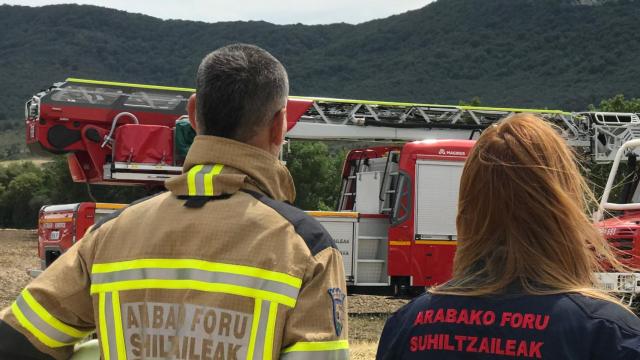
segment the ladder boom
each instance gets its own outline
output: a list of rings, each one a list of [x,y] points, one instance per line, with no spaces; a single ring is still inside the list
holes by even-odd
[[[195,89],[123,83],[70,78],[32,96],[25,106],[27,144],[35,150],[69,155],[70,170],[75,181],[105,184],[128,183],[158,183],[180,172],[185,150],[184,136],[186,129],[176,121],[186,115],[186,103]],[[589,155],[596,162],[611,162],[617,150],[625,141],[640,138],[640,119],[637,114],[594,112],[572,113],[559,110],[506,108],[326,98],[291,96],[287,104],[287,137],[291,139],[402,142],[432,139],[476,139],[483,129],[513,114],[520,113],[534,113],[557,128],[562,137],[580,153]],[[152,145],[142,146],[146,142]]]

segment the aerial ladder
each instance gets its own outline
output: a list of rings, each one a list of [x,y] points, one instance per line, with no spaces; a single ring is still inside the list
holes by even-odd
[[[176,155],[175,136],[176,122],[186,115],[186,102],[195,89],[122,83],[69,78],[33,96],[25,105],[27,144],[36,152],[42,151],[67,155],[72,176],[75,181],[99,184],[142,184],[159,183],[181,172],[181,159]],[[636,114],[592,112],[574,113],[557,110],[504,108],[459,105],[455,106],[431,104],[340,99],[291,96],[288,102],[288,138],[306,140],[330,140],[403,142],[432,139],[473,139],[485,128],[512,114],[525,112],[534,113],[553,124],[570,145],[596,162],[612,162],[616,151],[624,142],[640,137],[640,120]]]

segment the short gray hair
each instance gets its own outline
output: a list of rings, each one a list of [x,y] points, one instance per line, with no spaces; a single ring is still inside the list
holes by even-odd
[[[260,129],[271,125],[270,121],[277,112],[286,105],[289,90],[288,77],[284,66],[268,52],[256,46],[244,44],[232,44],[213,51],[203,59],[198,69],[196,82],[197,86],[197,120],[200,134],[218,136],[245,142],[257,134]]]

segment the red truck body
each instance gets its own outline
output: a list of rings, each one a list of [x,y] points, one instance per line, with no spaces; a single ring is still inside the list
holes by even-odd
[[[38,225],[38,254],[41,261],[41,268],[45,269],[64,252],[69,249],[72,245],[83,237],[88,228],[103,217],[121,209],[126,205],[122,204],[81,202],[83,203],[44,206],[40,209]]]

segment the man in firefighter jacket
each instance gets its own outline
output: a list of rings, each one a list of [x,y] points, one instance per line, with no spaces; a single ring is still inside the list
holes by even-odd
[[[0,359],[66,359],[72,354],[74,344],[96,331],[103,359],[348,359],[345,276],[341,256],[332,239],[318,222],[287,203],[294,202],[295,192],[291,176],[278,159],[286,130],[287,75],[282,65],[267,52],[254,46],[235,44],[216,50],[204,58],[198,70],[196,95],[189,100],[188,111],[198,134],[186,158],[183,175],[165,182],[169,191],[131,205],[116,216],[94,225],[83,239],[74,245],[26,288],[12,305],[0,314]]]

